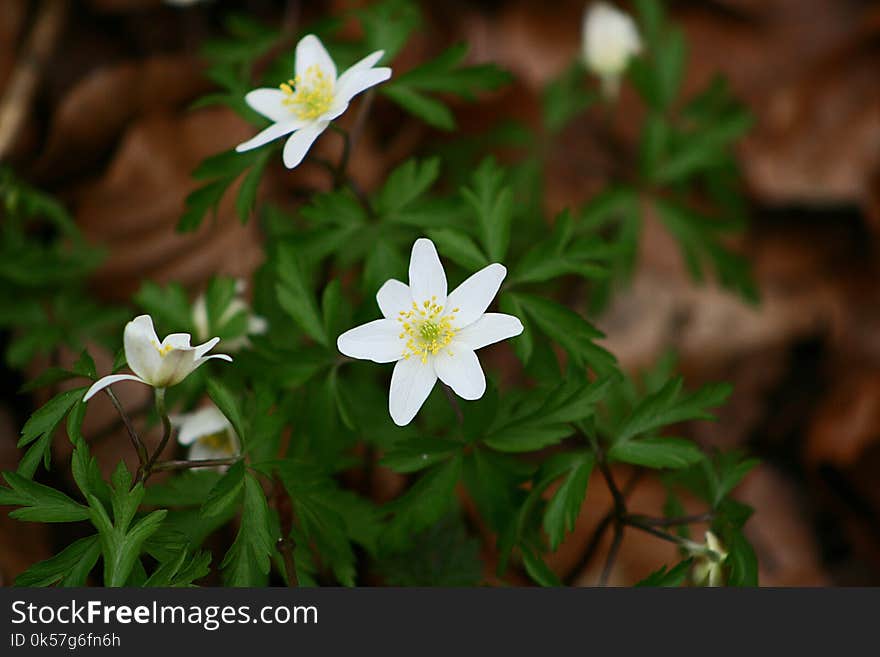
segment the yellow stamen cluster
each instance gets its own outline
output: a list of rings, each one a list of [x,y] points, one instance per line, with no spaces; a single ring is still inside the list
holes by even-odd
[[[308,67],[302,76],[298,76],[281,84],[280,88],[284,94],[283,104],[288,107],[295,116],[302,120],[309,120],[317,118],[326,112],[332,104],[334,96],[334,84],[317,64]]]
[[[163,346],[154,341],[153,340],[153,344],[159,353],[161,357],[164,357],[174,349],[173,345],[168,344]]]
[[[223,431],[199,437],[198,442],[199,442],[213,450],[222,450],[228,452],[232,452],[234,449],[228,431]]]
[[[458,331],[453,325],[458,308],[453,309],[451,314],[443,315],[444,307],[437,304],[435,296],[419,305],[414,301],[410,310],[400,311],[397,318],[403,330],[398,337],[406,340],[406,347],[402,355],[403,359],[408,359],[415,355],[420,358],[422,363],[427,363],[428,355],[436,355],[442,348],[447,348]]]

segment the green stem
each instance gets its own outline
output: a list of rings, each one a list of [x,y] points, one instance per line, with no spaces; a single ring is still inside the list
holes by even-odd
[[[147,463],[148,459],[147,449],[134,428],[129,417],[116,396],[108,385],[105,391],[118,413],[128,433],[133,446],[138,456],[139,462],[141,469]]]
[[[234,457],[210,459],[188,460],[178,460],[158,461],[152,465],[151,472],[165,471],[170,470],[179,470],[232,465],[239,461],[241,457],[237,456]]]
[[[163,426],[163,436],[157,448],[143,467],[139,469],[138,475],[136,479],[136,483],[144,483],[152,473],[155,464],[158,458],[165,448],[171,436],[172,430],[170,419],[167,414],[165,402],[165,388],[155,388],[155,408],[157,413],[161,419]]]

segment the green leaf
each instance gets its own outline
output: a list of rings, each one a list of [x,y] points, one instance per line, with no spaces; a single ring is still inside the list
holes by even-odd
[[[471,238],[460,231],[448,229],[427,230],[428,236],[434,241],[440,251],[446,257],[465,269],[470,270],[479,270],[489,264],[489,260]]]
[[[399,442],[381,459],[381,464],[398,472],[405,473],[415,472],[429,467],[446,458],[463,447],[462,443],[436,438],[420,437]]]
[[[94,495],[88,494],[89,508],[89,518],[98,531],[100,537],[104,562],[104,586],[117,587],[126,585],[133,570],[139,563],[139,557],[144,541],[158,530],[168,511],[158,510],[147,515],[131,525],[144,494],[142,483],[130,488],[131,476],[121,461],[112,477],[111,503],[113,512],[113,520],[111,520],[102,502]]]
[[[715,417],[707,410],[722,405],[732,391],[730,384],[715,384],[707,385],[692,393],[682,393],[683,380],[678,377],[669,381],[657,392],[643,399],[618,429],[615,436],[615,442],[624,442],[635,436],[652,432],[672,424],[689,420],[711,420]]]
[[[66,415],[83,396],[87,387],[78,387],[73,389],[60,393],[34,412],[23,427],[17,446],[22,447],[33,444],[19,464],[18,473],[28,479],[32,478],[41,459],[48,464],[53,434]]]
[[[259,483],[253,475],[246,473],[244,483],[244,502],[242,511],[240,528],[235,540],[221,563],[223,573],[224,585],[238,587],[264,585],[271,566],[270,558],[275,549],[275,542],[271,528],[269,508],[263,491]]]
[[[331,224],[346,227],[359,227],[366,223],[368,218],[365,209],[349,189],[346,188],[329,192],[315,194],[307,205],[303,206],[299,211],[301,216],[316,224]]]
[[[76,541],[59,553],[47,560],[36,563],[20,574],[15,580],[15,585],[23,587],[46,587],[58,584],[64,587],[81,587],[86,585],[88,576],[101,554],[101,544],[98,536],[94,535]]]
[[[540,556],[528,550],[524,550],[522,554],[523,564],[529,576],[540,585],[544,587],[560,587],[563,585],[556,574],[551,570]]]
[[[758,587],[758,561],[754,550],[740,530],[731,530],[727,537],[728,558],[724,561],[730,569],[726,585],[736,587]]]
[[[200,226],[206,214],[210,212],[216,213],[216,209],[229,186],[231,185],[234,179],[224,178],[211,182],[196,189],[185,198],[185,210],[177,226],[178,232],[191,232]]]
[[[442,130],[451,131],[455,128],[456,124],[453,114],[444,104],[417,91],[407,86],[398,84],[387,84],[380,87],[382,93],[409,113],[419,118],[429,125]]]
[[[586,494],[587,487],[594,462],[592,453],[584,452],[571,460],[568,470],[562,483],[549,502],[544,513],[543,526],[550,539],[551,549],[555,551],[563,540],[565,533],[573,530]]]
[[[557,78],[553,80],[545,87],[542,98],[543,104],[543,121],[548,131],[552,134],[561,131],[570,121],[583,112],[597,99],[595,93],[589,90],[585,84],[587,77],[586,71],[580,62],[575,62]]]
[[[424,474],[419,479],[408,491],[384,507],[395,514],[382,538],[391,546],[399,546],[407,544],[411,536],[430,526],[444,516],[455,501],[454,489],[460,477],[462,462],[460,455],[455,455],[447,461],[435,466]]]
[[[205,469],[196,469],[185,471],[160,483],[153,483],[146,488],[143,504],[150,506],[169,507],[192,507],[202,505],[207,499],[211,491],[218,483],[222,477],[219,473]]]
[[[229,389],[215,379],[208,379],[207,384],[207,390],[209,396],[223,414],[231,423],[236,433],[242,442],[245,449],[247,449],[249,436],[245,429],[239,402]]]
[[[372,3],[356,12],[361,22],[364,33],[365,43],[369,51],[385,50],[384,61],[390,61],[406,43],[412,33],[421,23],[421,12],[419,6],[406,0],[384,0],[386,1]]]
[[[243,179],[237,196],[235,202],[235,207],[241,223],[246,223],[250,217],[256,201],[259,184],[266,166],[273,151],[270,149],[262,149],[255,163],[248,171]]]
[[[600,261],[609,259],[611,253],[609,247],[599,239],[587,238],[571,243],[574,227],[568,210],[557,216],[553,231],[549,238],[533,246],[518,263],[510,277],[510,284],[542,282],[565,275],[574,274],[593,279],[607,277],[610,273],[607,267]]]
[[[188,550],[184,549],[179,551],[176,557],[161,564],[145,582],[143,587],[182,587],[191,586],[193,582],[204,577],[210,573],[211,554],[206,551],[201,551],[191,556]]]
[[[613,460],[654,468],[684,468],[700,461],[704,456],[696,444],[686,439],[674,438],[646,438],[638,440],[630,440],[613,443],[607,455]]]
[[[389,176],[379,193],[375,203],[377,213],[384,218],[388,219],[401,212],[414,201],[424,194],[438,178],[440,170],[440,160],[436,156],[422,161],[411,159],[395,169]]]
[[[516,414],[510,415],[504,423],[493,428],[485,440],[485,444],[499,451],[508,452],[524,452],[537,450],[559,442],[574,433],[571,423],[584,419],[593,414],[595,405],[602,397],[609,383],[610,379],[602,379],[592,383],[571,381],[560,385],[549,392],[541,404],[534,410],[524,415]]]
[[[607,351],[592,341],[605,336],[576,312],[549,299],[529,294],[515,293],[514,297],[542,332],[562,346],[578,364],[588,364],[598,372],[604,374],[613,371],[616,366],[616,359]]]
[[[72,522],[87,519],[89,514],[86,507],[76,502],[62,492],[31,480],[17,473],[7,472],[2,475],[10,488],[0,488],[0,505],[11,505],[21,507],[10,512],[9,516],[20,520],[38,522]]]
[[[406,110],[434,126],[446,130],[452,130],[455,126],[454,118],[446,106],[422,93],[427,92],[452,93],[466,99],[472,99],[478,91],[494,89],[508,82],[511,76],[493,65],[458,66],[468,51],[464,45],[456,45],[435,58],[398,76],[380,87],[380,91]]]
[[[725,155],[728,146],[747,132],[753,123],[751,116],[746,111],[738,111],[726,116],[716,118],[712,125],[690,135],[685,139],[681,140],[674,152],[667,157],[661,164],[655,167],[654,179],[661,184],[671,184],[685,180],[699,171],[715,164]]]
[[[653,572],[647,577],[636,584],[635,587],[678,587],[683,584],[693,563],[693,559],[689,558],[679,563],[669,570],[666,565]]]
[[[297,253],[292,248],[284,247],[279,250],[278,267],[278,281],[276,285],[276,293],[279,304],[307,335],[323,346],[328,347],[329,343],[315,298],[306,282]]]
[[[511,224],[513,218],[514,202],[513,189],[505,183],[505,171],[490,157],[486,157],[473,174],[470,187],[464,187],[461,191],[462,196],[472,208],[476,215],[479,224],[481,240],[490,258],[496,262],[504,260],[509,245]]]
[[[243,461],[238,461],[229,468],[219,481],[213,486],[200,510],[200,515],[207,518],[224,516],[232,510],[240,501],[245,481],[245,466]]]

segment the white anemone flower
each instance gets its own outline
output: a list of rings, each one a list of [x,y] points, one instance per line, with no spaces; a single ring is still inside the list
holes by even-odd
[[[283,162],[288,169],[299,165],[316,138],[329,126],[330,122],[344,113],[353,97],[369,88],[388,80],[392,74],[389,67],[374,67],[384,55],[384,51],[376,51],[359,61],[337,77],[336,66],[319,39],[313,35],[306,35],[297,44],[295,56],[295,77],[277,88],[259,88],[248,93],[244,99],[252,109],[271,120],[273,124],[249,140],[237,146],[235,151],[242,152],[256,148],[283,136],[290,135],[283,149]]]
[[[142,315],[127,323],[124,332],[124,348],[127,362],[134,375],[120,374],[105,376],[93,384],[85,394],[83,401],[87,401],[101,390],[119,381],[132,380],[160,389],[175,385],[208,360],[216,358],[232,362],[232,358],[225,354],[206,355],[220,340],[216,337],[200,345],[190,346],[191,335],[184,333],[170,334],[160,343],[154,328],[152,318],[148,315]]]
[[[189,413],[170,417],[173,426],[179,428],[178,441],[181,445],[189,447],[188,460],[202,460],[231,458],[240,454],[240,443],[237,435],[228,419],[213,404]],[[218,470],[225,470],[226,466],[218,466]]]
[[[629,15],[606,2],[596,2],[588,7],[584,15],[582,29],[583,53],[586,66],[601,79],[604,93],[609,97],[617,96],[620,77],[624,72],[631,58],[642,51],[642,42],[635,23]]]
[[[438,378],[466,401],[480,399],[486,390],[486,379],[474,350],[520,334],[524,327],[518,318],[506,314],[485,312],[497,293],[506,274],[506,267],[497,263],[491,264],[471,276],[447,296],[446,275],[432,240],[421,238],[414,243],[409,266],[409,286],[391,278],[379,290],[375,298],[384,317],[345,332],[337,340],[338,350],[349,357],[381,363],[395,362],[390,388],[389,409],[393,421],[400,426],[408,425],[427,398]]]
[[[222,347],[233,352],[250,345],[248,336],[265,334],[268,329],[268,323],[266,319],[258,315],[251,313],[249,305],[242,297],[246,289],[246,282],[239,278],[236,282],[236,294],[223,311],[217,321],[221,326],[241,311],[247,312],[247,323],[244,335],[222,341]],[[192,319],[195,330],[196,340],[207,340],[210,328],[205,294],[201,293],[195,300],[192,309]]]

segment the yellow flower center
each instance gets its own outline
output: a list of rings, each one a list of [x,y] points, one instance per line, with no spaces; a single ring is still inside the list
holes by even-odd
[[[231,453],[235,450],[228,431],[224,431],[206,435],[199,438],[198,442],[213,450],[220,450]]]
[[[334,98],[334,82],[328,78],[318,65],[309,66],[302,76],[297,76],[293,79],[281,84],[280,88],[286,97],[282,101],[298,119],[309,120],[317,118],[329,110]]]
[[[456,312],[460,311],[457,307],[448,315],[443,315],[444,307],[436,304],[436,296],[420,304],[413,302],[411,310],[400,311],[397,318],[403,329],[399,337],[406,340],[406,347],[401,357],[408,359],[415,355],[420,359],[422,363],[427,363],[428,355],[436,355],[440,350],[448,347],[459,330],[453,326]],[[451,349],[448,354],[452,355]]]
[[[153,345],[157,350],[161,357],[164,357],[174,349],[174,348],[171,344],[163,346],[153,340]]]

